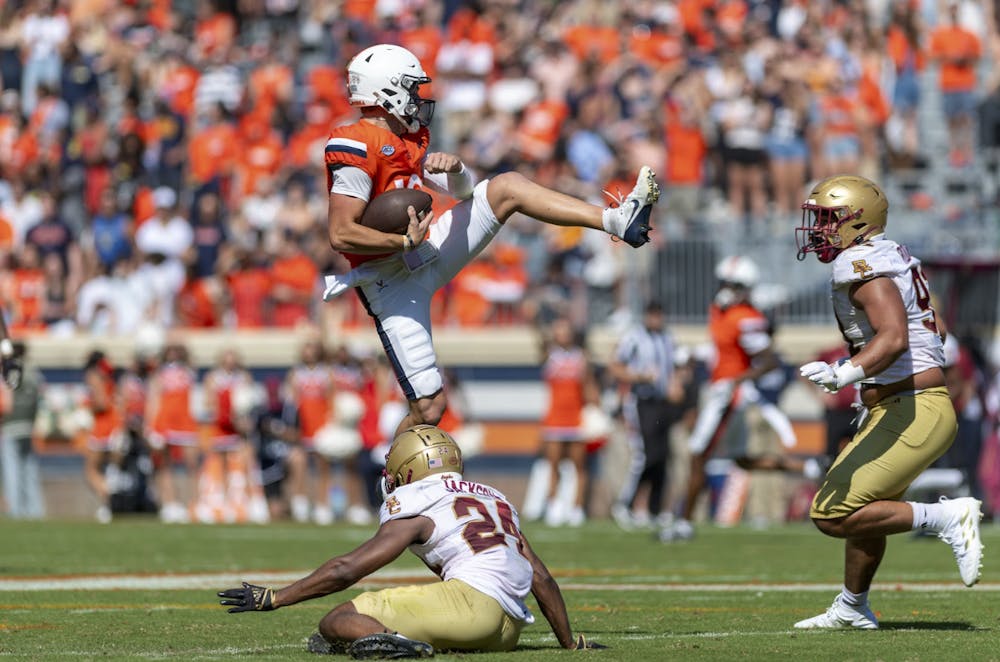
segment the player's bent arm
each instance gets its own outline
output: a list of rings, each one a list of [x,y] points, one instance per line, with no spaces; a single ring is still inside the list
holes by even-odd
[[[538,603],[540,609],[548,622],[559,643],[563,648],[572,649],[576,647],[576,643],[573,638],[563,597],[557,583],[542,561],[533,551],[526,539],[522,534],[521,543],[521,551],[531,564],[533,572],[531,591]]]
[[[875,334],[871,341],[860,351],[850,359],[852,364],[863,369],[866,376],[876,375],[891,366],[909,347],[908,325],[906,312],[899,290],[889,278],[879,277],[854,286],[851,293],[851,299],[855,306],[864,311]]]
[[[757,353],[752,355],[752,366],[736,381],[744,381],[742,380],[754,381],[771,371],[779,367],[780,363],[776,354],[771,346],[769,346]]]
[[[476,182],[472,172],[467,169],[459,157],[446,153],[436,152],[427,154],[424,163],[424,183],[429,187],[463,200],[471,197]]]
[[[397,252],[404,250],[406,243],[403,235],[388,234],[362,225],[358,222],[368,202],[363,199],[332,192],[329,197],[328,216],[328,236],[331,247],[336,251],[358,254],[375,254]]]
[[[404,552],[410,544],[426,541],[433,529],[433,522],[426,517],[419,516],[410,518],[391,520],[381,526],[373,537],[351,552],[329,560],[309,575],[275,592],[273,600],[274,608],[290,605],[344,590],[363,578],[393,561]]]

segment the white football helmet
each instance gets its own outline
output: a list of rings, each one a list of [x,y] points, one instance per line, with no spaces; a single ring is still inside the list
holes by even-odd
[[[750,258],[743,256],[732,256],[723,259],[716,265],[715,274],[720,283],[720,288],[713,301],[721,308],[725,309],[737,303],[749,301],[750,291],[759,281],[759,270],[757,266]]]
[[[375,106],[383,108],[406,126],[409,132],[415,132],[422,126],[428,126],[434,113],[435,101],[418,96],[418,87],[431,81],[417,58],[407,49],[392,44],[379,44],[365,49],[356,55],[347,66],[349,99],[350,104],[356,106]]]
[[[753,287],[759,282],[759,270],[756,264],[750,258],[743,256],[732,256],[723,259],[717,264],[715,272],[716,277],[720,282],[740,285],[748,289]]]

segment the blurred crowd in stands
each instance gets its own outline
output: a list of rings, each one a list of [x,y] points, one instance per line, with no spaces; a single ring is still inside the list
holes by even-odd
[[[543,183],[596,201],[606,192],[625,188],[640,163],[653,163],[666,190],[657,237],[694,235],[712,207],[731,225],[755,227],[796,212],[807,180],[837,171],[857,171],[877,178],[885,169],[917,167],[926,156],[918,125],[924,68],[938,67],[941,108],[950,130],[950,162],[957,167],[973,161],[974,113],[997,86],[981,64],[999,57],[993,2],[918,0],[672,0],[619,3],[579,0],[561,2],[425,0],[6,0],[0,4],[0,292],[16,332],[130,334],[146,319],[167,326],[210,328],[288,327],[319,319],[324,326],[355,323],[364,313],[351,297],[319,306],[321,275],[346,268],[326,242],[323,148],[330,126],[355,118],[345,96],[344,65],[353,54],[374,42],[398,42],[416,53],[434,80],[428,94],[438,99],[436,148],[457,152],[481,176],[514,168]],[[623,306],[617,288],[628,265],[604,236],[514,221],[493,248],[441,293],[436,324],[475,325],[548,319],[568,313],[579,328]]]

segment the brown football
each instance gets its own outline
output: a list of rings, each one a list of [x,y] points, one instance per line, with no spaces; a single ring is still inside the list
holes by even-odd
[[[428,212],[432,205],[432,197],[427,193],[420,190],[408,188],[401,188],[390,190],[380,194],[369,201],[359,222],[363,225],[385,233],[402,234],[406,232],[409,222],[407,207],[413,206],[419,217]]]

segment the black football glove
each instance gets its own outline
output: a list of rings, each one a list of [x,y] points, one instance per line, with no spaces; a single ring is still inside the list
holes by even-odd
[[[227,613],[236,613],[250,611],[268,611],[278,608],[273,603],[274,589],[242,582],[242,588],[235,588],[222,591],[217,594],[221,599],[220,604],[224,606],[231,606]]]
[[[580,634],[577,639],[574,649],[576,650],[597,649],[607,649],[608,647],[599,643],[587,640],[583,634]]]
[[[3,378],[10,389],[15,390],[20,386],[23,372],[23,366],[20,358],[11,356],[2,359],[2,366]]]

